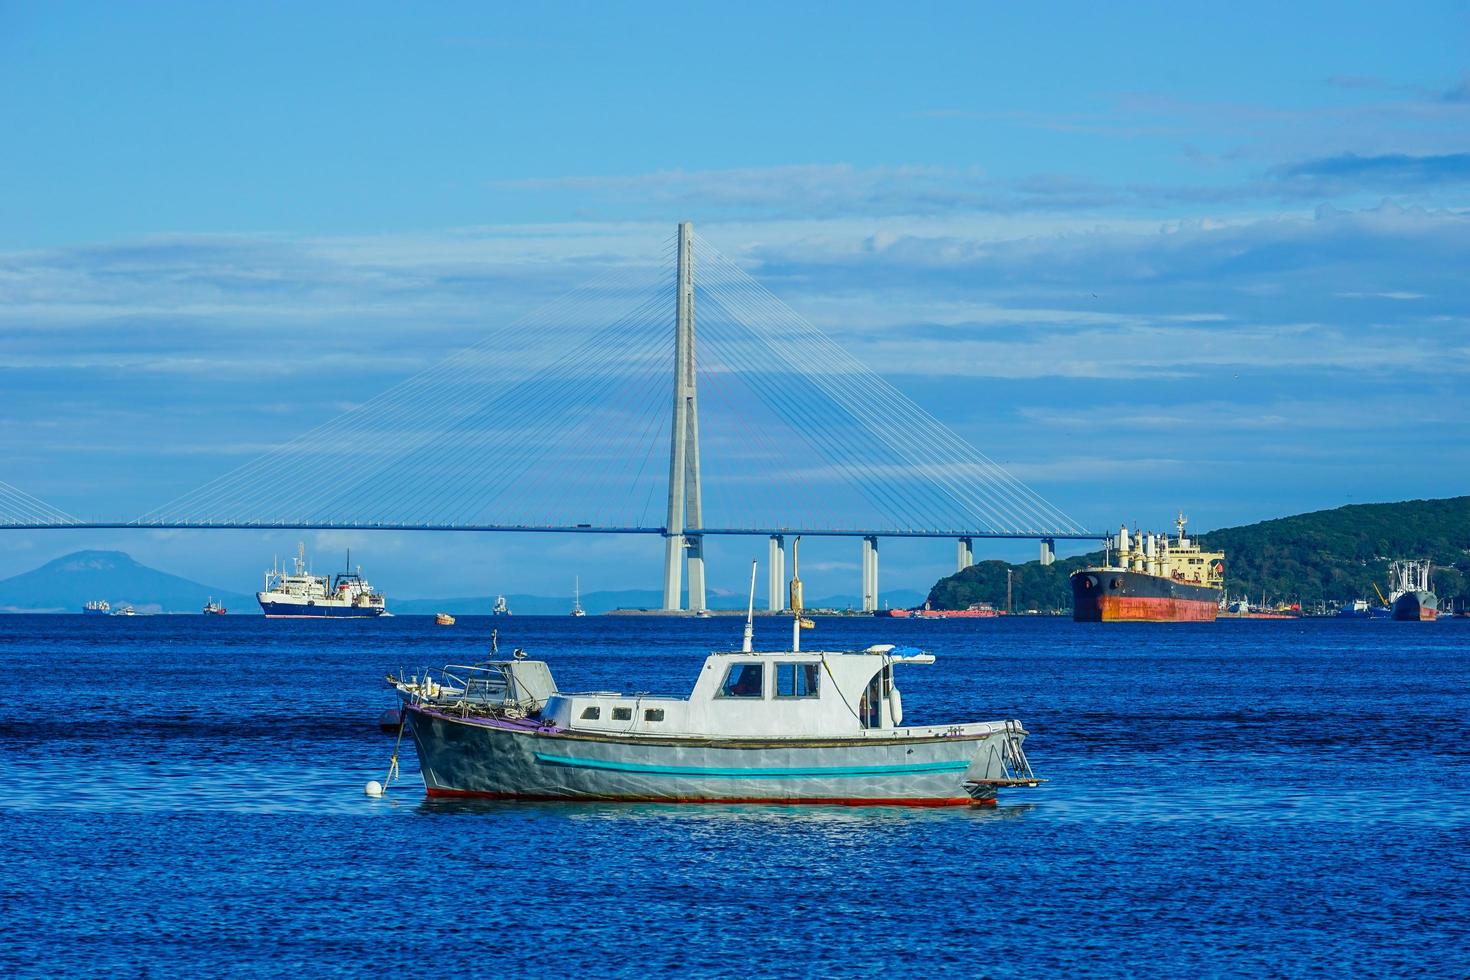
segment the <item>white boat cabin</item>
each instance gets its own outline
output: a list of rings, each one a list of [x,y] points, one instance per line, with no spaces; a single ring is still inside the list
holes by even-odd
[[[573,731],[643,735],[776,738],[849,737],[856,735],[897,734],[902,721],[901,697],[892,677],[894,664],[933,664],[934,656],[917,651],[898,651],[893,645],[876,645],[859,652],[788,651],[715,653],[708,657],[691,694],[686,698],[608,693],[557,693],[548,699],[540,716],[543,721]]]

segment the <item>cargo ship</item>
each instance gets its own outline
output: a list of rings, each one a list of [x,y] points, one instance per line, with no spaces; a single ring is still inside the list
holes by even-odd
[[[304,556],[304,545],[299,545],[292,572],[276,567],[265,572],[264,589],[256,595],[266,618],[374,618],[387,615],[384,596],[373,589],[358,570],[339,573],[335,577],[310,575]]]
[[[84,615],[108,615],[111,611],[110,603],[105,600],[92,600],[85,603],[83,610]]]
[[[1391,562],[1389,572],[1394,588],[1390,595],[1393,621],[1432,621],[1437,619],[1439,610],[1438,596],[1432,591],[1432,565],[1430,561],[1405,560]]]
[[[1207,552],[1183,534],[1187,520],[1181,512],[1177,519],[1178,537],[1172,541],[1165,535],[1121,528],[1116,538],[1109,538],[1103,566],[1082,569],[1070,577],[1073,596],[1073,619],[1080,622],[1213,622],[1217,617],[1223,595],[1224,552]]]

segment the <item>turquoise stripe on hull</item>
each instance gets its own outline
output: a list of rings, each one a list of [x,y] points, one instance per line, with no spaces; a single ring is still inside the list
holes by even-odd
[[[861,776],[961,772],[969,768],[969,760],[915,764],[844,767],[762,768],[721,768],[655,765],[560,756],[536,752],[535,757],[537,761],[553,765],[621,772],[671,776],[755,779],[821,777],[857,777]]]

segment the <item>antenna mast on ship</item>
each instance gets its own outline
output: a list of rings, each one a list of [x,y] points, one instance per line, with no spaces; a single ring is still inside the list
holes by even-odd
[[[742,652],[747,653],[753,652],[753,610],[757,569],[757,562],[752,560],[751,582],[749,596],[747,619],[744,630]]]
[[[798,558],[800,535],[793,540],[792,559],[792,577],[790,582],[789,599],[793,617],[793,635],[792,652],[800,652],[800,631],[804,628],[814,628],[814,621],[803,616],[803,605],[802,586],[798,570],[799,560]]]

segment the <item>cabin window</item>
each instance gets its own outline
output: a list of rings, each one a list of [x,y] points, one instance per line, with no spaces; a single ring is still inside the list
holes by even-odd
[[[817,698],[820,673],[820,663],[781,663],[777,665],[776,688],[776,698]]]
[[[600,707],[590,706],[583,709],[580,717],[584,720],[600,720]]]
[[[651,708],[645,710],[644,716],[646,722],[663,722],[665,718],[665,710],[661,708]]]
[[[632,709],[628,707],[614,707],[612,710],[612,720],[617,721],[629,721],[632,717]]]
[[[730,665],[718,696],[736,698],[761,698],[763,694],[763,669],[760,663],[745,663]]]

